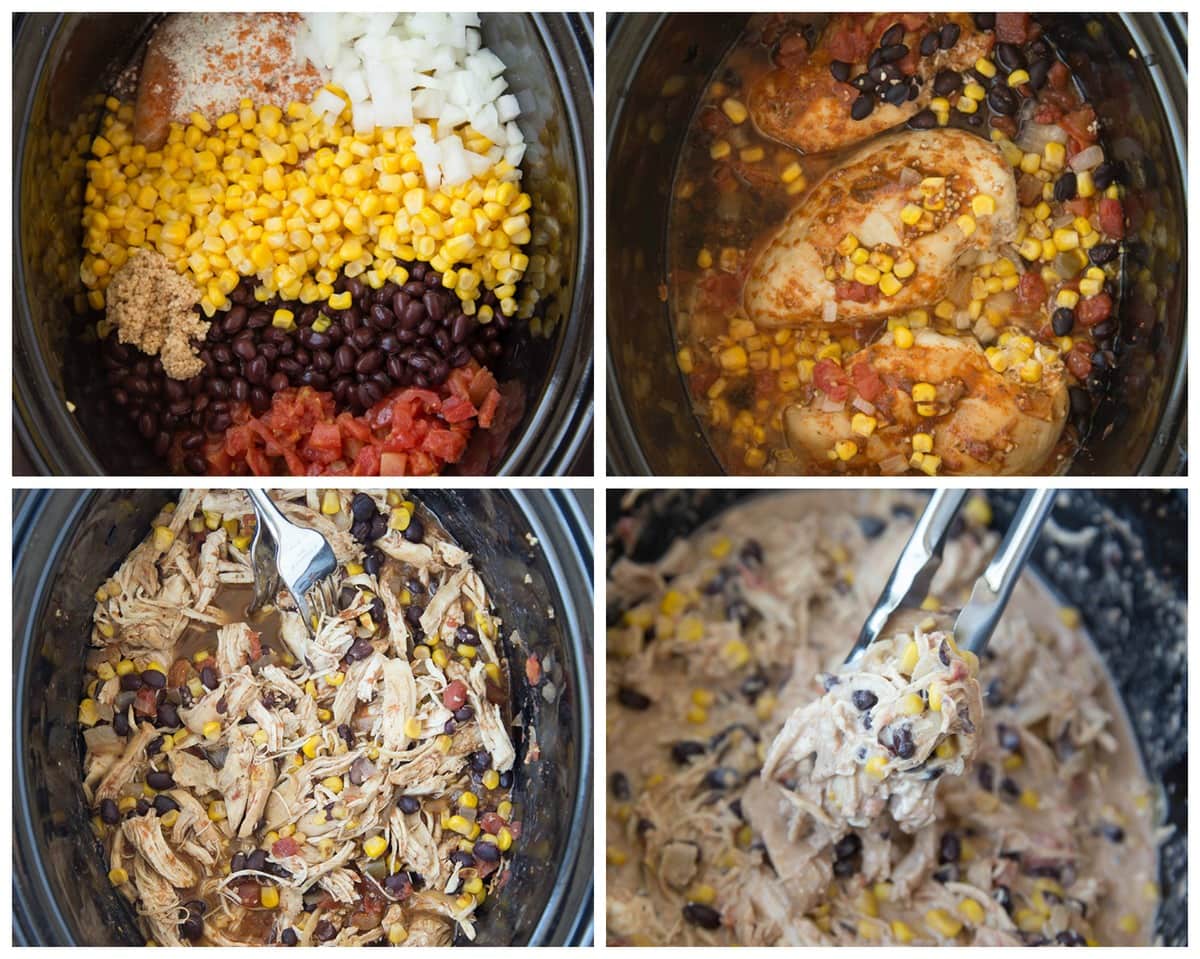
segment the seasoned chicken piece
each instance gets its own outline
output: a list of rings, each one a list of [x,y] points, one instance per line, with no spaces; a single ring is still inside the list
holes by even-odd
[[[790,406],[785,412],[785,427],[790,447],[820,463],[839,440],[855,440],[863,450],[859,458],[874,466],[898,455],[907,460],[912,451],[910,436],[915,432],[933,433],[933,454],[942,458],[940,473],[951,475],[1026,475],[1042,469],[1063,429],[1069,404],[1065,369],[1058,360],[1043,364],[1041,381],[1035,385],[1022,382],[1015,372],[999,373],[992,369],[983,350],[973,338],[947,336],[926,328],[914,331],[915,343],[909,350],[896,347],[889,333],[851,359],[850,391],[844,409],[827,413],[811,406]],[[877,383],[871,403],[888,413],[895,424],[879,429],[866,441],[852,432],[853,400],[861,382]],[[949,411],[934,418],[920,416],[910,394],[912,384],[925,381],[938,387],[938,407]],[[875,376],[852,370],[860,363],[866,363]]]
[[[176,855],[167,843],[161,831],[161,821],[154,813],[125,819],[123,826],[126,836],[137,851],[160,875],[174,886],[186,889],[196,882],[196,876],[192,869]]]
[[[147,760],[146,747],[157,735],[155,728],[147,723],[141,723],[137,733],[129,741],[122,755],[110,768],[96,791],[95,801],[98,803],[105,799],[115,799],[127,783],[131,782]]]
[[[829,321],[825,304],[836,303],[836,320],[852,324],[936,303],[945,297],[957,269],[979,254],[1014,240],[1017,221],[1017,191],[1011,168],[995,145],[964,131],[944,130],[902,132],[874,141],[828,172],[801,205],[790,213],[781,229],[751,267],[744,291],[746,314],[762,329]],[[868,286],[839,278],[847,256],[837,248],[850,236],[868,250],[886,247],[896,262],[911,260],[916,270],[897,292],[887,297],[876,284]],[[926,211],[927,222],[910,227],[902,218],[902,211],[915,209]],[[988,197],[977,211],[971,204],[975,197]],[[827,279],[826,267],[837,269],[839,279]]]
[[[810,154],[845,148],[905,122],[928,105],[934,95],[932,80],[941,69],[962,71],[989,53],[994,39],[990,33],[978,33],[969,14],[902,14],[873,16],[864,23],[864,14],[833,15],[809,56],[785,57],[785,62],[760,78],[749,91],[749,112],[760,132]],[[836,60],[849,63],[848,80],[865,71],[867,59],[885,31],[898,22],[905,28],[904,44],[910,49],[906,56],[892,66],[905,76],[917,75],[923,78],[917,97],[896,106],[878,99],[871,114],[860,120],[852,119],[851,108],[861,93],[852,83],[836,81],[829,66]],[[959,27],[959,37],[949,50],[938,49],[932,56],[919,57],[920,40],[928,33],[951,25]]]

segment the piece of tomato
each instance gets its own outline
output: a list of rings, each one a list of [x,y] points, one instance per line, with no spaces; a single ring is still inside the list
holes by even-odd
[[[842,368],[832,360],[824,359],[817,362],[813,371],[814,382],[817,387],[834,401],[843,401],[847,398],[849,391],[849,383]]]
[[[1107,235],[1119,239],[1124,237],[1125,231],[1123,207],[1120,200],[1106,197],[1100,200],[1098,211],[1100,229]]]

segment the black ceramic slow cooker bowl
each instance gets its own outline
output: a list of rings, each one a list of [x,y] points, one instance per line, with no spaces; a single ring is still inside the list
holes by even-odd
[[[669,309],[658,294],[667,277],[667,224],[676,158],[690,120],[713,70],[740,34],[749,14],[638,14],[614,16],[608,23],[607,112],[608,136],[607,284],[608,296],[607,437],[610,475],[709,475],[722,472],[692,412],[686,386],[676,364]],[[1119,360],[1106,399],[1096,409],[1087,443],[1069,471],[1082,475],[1170,475],[1184,472],[1186,444],[1186,107],[1186,17],[1178,14],[1110,14],[1039,16],[1075,69],[1104,124],[1106,144],[1128,170],[1127,198],[1154,212],[1148,228],[1126,239],[1128,276],[1141,278],[1124,295],[1115,352]],[[661,96],[667,77],[683,77],[687,84],[678,96]]]
[[[93,347],[80,340],[71,302],[79,290],[80,218],[88,143],[99,122],[105,95],[116,75],[134,59],[159,15],[122,13],[20,14],[13,40],[14,284],[14,433],[33,473],[95,476],[169,473],[110,400]],[[502,475],[556,475],[568,472],[590,440],[593,412],[592,389],[592,22],[587,15],[554,13],[482,14],[484,42],[508,65],[505,75],[522,104],[521,126],[530,147],[523,165],[523,184],[533,198],[533,243],[529,251],[555,255],[561,265],[559,288],[545,291],[546,309],[560,318],[553,339],[537,339],[520,362],[527,388],[526,416],[488,471]]]
[[[513,671],[514,702],[526,727],[536,728],[541,760],[526,762],[527,743],[518,726],[515,801],[522,812],[523,830],[506,893],[490,898],[478,923],[475,945],[575,945],[592,941],[592,555],[591,526],[578,499],[562,492],[429,491],[418,494],[459,544],[470,551],[502,618],[538,655],[554,692],[546,695],[547,682],[530,689],[521,668]],[[76,719],[94,590],[146,534],[153,517],[172,491],[40,491],[24,494],[16,505],[14,524],[14,595],[22,598],[14,610],[13,837],[13,940],[20,945],[135,946],[143,942],[129,907],[108,882],[101,848],[93,837],[81,787],[82,739]]]
[[[1159,881],[1162,897],[1155,930],[1156,941],[1169,945],[1187,945],[1187,550],[1187,493],[1182,491],[1089,492],[1061,491],[1032,556],[1032,572],[1068,605],[1076,607],[1125,704],[1149,779],[1161,787],[1165,825],[1172,827],[1159,846]],[[620,491],[608,493],[608,568],[623,555],[644,563],[658,558],[677,537],[686,536],[729,507],[757,494],[739,491],[662,491],[631,498]],[[989,491],[994,529],[1005,530],[1022,498],[1020,491]],[[616,524],[626,517],[633,520],[615,537]],[[821,497],[821,491],[779,494]],[[632,543],[628,541],[628,529],[639,530]]]

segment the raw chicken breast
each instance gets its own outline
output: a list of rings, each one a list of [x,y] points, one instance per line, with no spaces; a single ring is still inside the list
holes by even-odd
[[[792,211],[752,267],[745,286],[744,301],[748,316],[761,328],[794,326],[834,319],[826,313],[826,303],[836,303],[836,320],[853,324],[932,304],[945,297],[957,268],[972,261],[978,253],[1013,241],[1017,224],[1017,192],[1012,170],[996,146],[972,134],[948,128],[928,131],[907,131],[876,139],[830,170],[799,207]],[[863,248],[887,248],[898,262],[910,258],[917,268],[895,295],[885,296],[876,285],[865,287],[839,278],[845,258],[836,249],[851,234]],[[933,213],[928,230],[903,223],[904,208],[928,204],[933,189],[944,208]],[[976,213],[971,202],[976,196],[992,198],[994,212]],[[829,265],[840,271],[838,280],[827,279]]]

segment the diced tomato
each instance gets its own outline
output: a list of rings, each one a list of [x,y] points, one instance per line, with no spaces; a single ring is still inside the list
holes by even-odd
[[[250,657],[249,662],[253,663],[262,657],[261,633],[249,631],[248,636],[248,641]]]
[[[725,132],[733,123],[717,106],[708,106],[701,110],[698,117],[699,124],[705,131],[715,136]]]
[[[849,391],[849,383],[842,368],[832,360],[824,359],[816,363],[813,372],[814,382],[817,387],[834,401],[843,401],[847,398]]]
[[[1016,310],[1019,314],[1028,316],[1036,313],[1046,301],[1047,291],[1045,284],[1039,273],[1028,271],[1021,276],[1016,293]]]
[[[477,416],[477,411],[468,399],[460,397],[452,396],[442,404],[442,416],[448,423],[459,423]]]
[[[850,372],[851,378],[858,393],[862,398],[873,404],[878,402],[885,392],[885,385],[869,362],[864,359],[852,365]]]
[[[857,281],[840,281],[835,284],[835,299],[840,301],[845,300],[857,302],[869,302],[872,298],[872,290],[878,288],[871,288]]]
[[[857,27],[847,24],[839,24],[831,27],[824,39],[829,52],[834,59],[841,60],[852,64],[865,61],[870,50],[871,40]]]
[[[1065,362],[1072,375],[1082,382],[1091,374],[1092,366],[1090,354],[1079,348],[1082,344],[1076,344],[1066,355]]]
[[[1027,13],[996,13],[995,18],[995,37],[1001,42],[1017,44],[1024,44],[1028,38],[1031,15]]]
[[[233,883],[235,891],[242,905],[248,908],[257,908],[260,904],[260,898],[261,888],[258,882],[250,879],[247,879]]]
[[[296,855],[300,852],[300,844],[292,837],[286,837],[280,839],[273,843],[271,848],[272,856],[277,859],[285,858]]]
[[[1124,237],[1125,231],[1123,208],[1120,200],[1106,197],[1100,200],[1098,209],[1100,230],[1107,235],[1119,239]]]
[[[1048,81],[1051,88],[1057,90],[1063,90],[1067,88],[1069,82],[1070,74],[1069,68],[1061,61],[1055,60],[1051,66],[1048,73]]]
[[[150,686],[143,686],[137,693],[134,700],[134,710],[137,715],[148,718],[157,715],[157,691]]]
[[[495,416],[501,400],[501,395],[498,390],[493,389],[488,394],[479,410],[478,422],[480,427],[484,429],[490,428],[494,422]]]
[[[168,673],[168,679],[167,684],[171,687],[178,687],[185,684],[191,672],[191,665],[188,659],[184,658],[180,658],[173,663]]]
[[[542,677],[542,671],[540,662],[536,653],[532,653],[526,658],[525,667],[525,671],[526,677],[531,686],[536,686],[540,681]]]
[[[1074,142],[1075,148],[1072,154],[1077,152],[1096,141],[1097,133],[1095,129],[1096,117],[1093,109],[1087,105],[1065,114],[1060,122],[1062,126]]]
[[[308,446],[316,450],[336,451],[340,457],[342,447],[342,434],[340,426],[336,423],[318,423],[314,424],[308,438]]]
[[[1059,122],[1063,112],[1057,107],[1049,103],[1040,103],[1037,107],[1034,113],[1034,119],[1037,123],[1044,124],[1055,124]]]
[[[705,307],[720,313],[726,312],[737,304],[741,294],[742,280],[739,274],[732,274],[722,271],[717,271],[696,282],[696,286],[703,295],[702,302]]]
[[[483,831],[493,835],[498,834],[501,828],[505,827],[505,821],[497,814],[493,812],[487,812],[480,818],[479,823]]]
[[[1091,198],[1077,197],[1064,203],[1064,209],[1069,212],[1074,216],[1079,217],[1089,218],[1091,213]]]
[[[794,69],[802,66],[808,62],[809,52],[807,42],[801,33],[789,33],[781,38],[776,57],[776,64],[785,69]]]
[[[1077,322],[1084,327],[1090,327],[1100,324],[1111,316],[1114,304],[1111,296],[1106,291],[1080,300],[1075,309]]]

